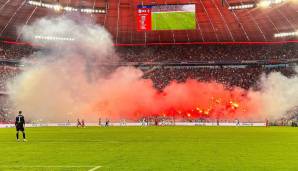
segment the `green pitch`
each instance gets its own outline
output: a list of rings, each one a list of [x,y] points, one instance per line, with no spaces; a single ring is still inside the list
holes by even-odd
[[[195,30],[196,28],[196,24],[195,13],[193,12],[164,12],[160,13],[152,13],[152,30]]]
[[[262,127],[111,127],[107,128],[103,127],[72,128],[60,127],[46,127],[42,128],[27,128],[28,142],[15,142],[15,129],[0,129],[0,171],[17,171],[22,170],[35,171],[45,170],[58,171],[85,171],[93,169],[100,171],[112,170],[129,171],[137,170],[156,171],[167,170],[171,171],[175,170],[184,171],[194,170],[223,171],[291,171],[298,170],[297,159],[298,161],[298,128],[284,127],[272,127],[268,128]],[[19,170],[18,166],[25,166]],[[96,169],[95,166],[103,166]]]

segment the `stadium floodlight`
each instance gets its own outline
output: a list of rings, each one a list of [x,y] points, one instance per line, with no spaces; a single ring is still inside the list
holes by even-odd
[[[282,3],[286,1],[284,0],[261,0],[258,4],[257,6],[263,8],[267,8],[272,6],[273,5],[281,4]]]
[[[286,1],[287,0],[260,0],[259,3],[256,4],[255,2],[250,3],[246,4],[233,4],[235,5],[231,4],[228,8],[230,10],[234,10],[249,9],[257,7],[266,8],[270,7],[274,5],[280,4]]]
[[[102,9],[98,9],[86,8],[82,8],[81,7],[80,12],[85,13],[106,13],[106,10]]]
[[[230,10],[234,10],[247,9],[253,8],[257,5],[254,3],[250,3],[252,4],[243,4],[231,5],[227,8]]]
[[[262,8],[268,8],[270,6],[270,2],[268,1],[263,1],[259,2],[258,6]]]
[[[39,1],[35,1],[29,0],[28,2],[30,5],[41,6],[42,4],[43,3]]]
[[[61,7],[58,3],[57,5],[54,5],[53,7],[55,11],[60,11],[62,9],[62,5]]]
[[[63,10],[69,12],[79,12],[77,11],[84,13],[97,13],[102,14],[106,13],[106,9],[102,8],[97,8],[99,7],[93,8],[84,8],[78,7],[64,6],[60,4],[55,3],[57,4],[46,3],[41,1],[33,0],[29,0],[27,3],[31,5],[45,8],[52,9],[56,11],[60,11]]]
[[[49,36],[48,36],[37,35],[33,37],[36,39],[45,40],[51,40],[58,41],[56,40],[61,41],[73,41],[76,39],[69,37],[63,37]]]
[[[294,31],[296,32],[283,32],[274,34],[275,39],[276,38],[285,37],[298,36],[298,31]]]

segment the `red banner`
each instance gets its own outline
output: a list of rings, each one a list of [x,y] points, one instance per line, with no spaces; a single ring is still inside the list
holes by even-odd
[[[150,31],[152,29],[151,22],[152,18],[151,20],[151,8],[138,8],[137,11],[137,30],[140,31]]]

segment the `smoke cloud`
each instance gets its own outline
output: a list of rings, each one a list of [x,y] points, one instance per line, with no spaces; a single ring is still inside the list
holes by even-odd
[[[260,81],[261,88],[260,92],[255,92],[256,96],[260,98],[262,105],[261,111],[263,115],[267,115],[267,117],[273,119],[277,119],[298,105],[298,94],[297,90],[298,86],[298,78],[296,75],[290,78],[285,77],[285,76],[278,72],[274,72],[267,75],[263,75]]]
[[[42,42],[49,49],[36,52],[25,60],[26,66],[21,74],[8,84],[10,98],[16,109],[23,110],[26,116],[32,120],[39,119],[50,121],[59,121],[74,120],[79,117],[89,121],[96,121],[99,117],[113,119],[127,119],[136,120],[142,117],[155,115],[174,116],[178,118],[197,117],[215,119],[238,119],[259,121],[268,118],[277,118],[298,104],[298,93],[296,89],[298,82],[297,77],[287,78],[278,73],[263,76],[260,82],[261,90],[257,91],[238,88],[228,89],[222,84],[211,82],[199,82],[195,80],[188,80],[183,83],[172,82],[161,92],[154,88],[152,80],[142,78],[143,72],[135,67],[124,67],[99,69],[102,64],[119,62],[115,54],[111,35],[102,27],[86,19],[75,19],[68,17],[59,17],[57,18],[44,18],[24,27],[22,31],[23,39],[36,44],[42,43],[36,36],[69,37],[74,41],[53,41],[49,40]],[[112,71],[108,75],[106,70]]]

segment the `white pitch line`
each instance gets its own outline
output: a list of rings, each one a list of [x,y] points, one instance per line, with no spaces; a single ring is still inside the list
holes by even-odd
[[[87,171],[95,171],[103,166],[97,166],[93,168]]]
[[[52,165],[45,165],[41,166],[43,165],[27,166],[1,166],[0,164],[0,168],[17,168],[15,167],[22,168],[93,168],[91,169],[95,168],[97,169],[101,167],[101,166],[76,166],[75,165],[71,166],[56,165],[50,166]]]

